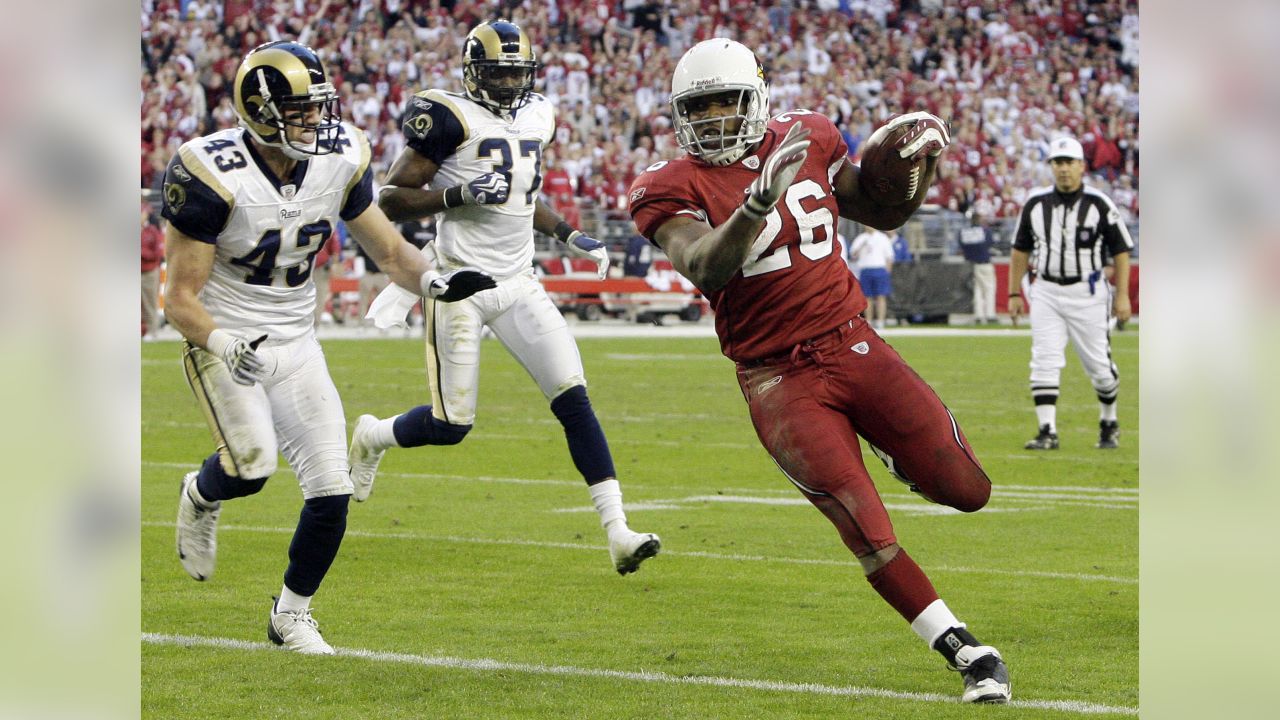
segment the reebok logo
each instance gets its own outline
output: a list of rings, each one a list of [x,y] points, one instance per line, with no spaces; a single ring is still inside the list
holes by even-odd
[[[850,349],[854,352],[863,355],[868,354],[869,350],[869,346],[867,342],[863,341],[853,345]]]
[[[757,395],[761,395],[781,382],[784,376],[776,376],[760,384],[757,388]]]

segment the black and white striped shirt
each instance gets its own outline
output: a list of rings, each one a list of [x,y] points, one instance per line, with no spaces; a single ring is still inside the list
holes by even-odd
[[[1052,186],[1031,191],[1023,208],[1014,235],[1013,248],[1032,254],[1030,268],[1037,277],[1060,283],[1069,283],[1085,279],[1092,273],[1101,270],[1109,256],[1132,251],[1133,244],[1130,234],[1114,203],[1103,193],[1087,186],[1072,194],[1061,194]]]

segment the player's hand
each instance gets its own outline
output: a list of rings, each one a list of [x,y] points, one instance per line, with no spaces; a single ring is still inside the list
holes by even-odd
[[[588,259],[597,263],[597,269],[599,277],[603,281],[607,276],[610,260],[605,244],[575,229],[564,242],[567,250],[575,257]]]
[[[759,219],[771,212],[783,194],[790,185],[807,157],[810,131],[797,122],[791,128],[783,139],[764,163],[760,176],[754,180],[748,189],[748,198],[742,207],[748,216]]]
[[[220,329],[215,329],[210,334],[206,344],[209,351],[221,357],[228,367],[235,382],[245,386],[252,386],[268,375],[266,363],[262,357],[256,353],[257,347],[268,338],[265,334],[251,342]]]
[[[470,205],[476,204],[481,205],[503,204],[507,201],[509,193],[509,182],[503,174],[497,172],[493,172],[479,176],[462,186],[462,195],[463,203]]]
[[[1008,309],[1013,327],[1017,327],[1019,318],[1023,313],[1023,300],[1021,296],[1010,296],[1008,299]]]
[[[1114,301],[1114,315],[1119,322],[1127,322],[1131,317],[1132,312],[1130,300],[1128,296],[1117,292]]]
[[[423,295],[444,302],[454,302],[468,298],[478,292],[496,287],[496,282],[492,277],[473,268],[465,267],[443,275],[434,271],[424,273],[420,282]]]
[[[939,118],[925,111],[918,111],[899,116],[889,121],[885,127],[888,131],[902,125],[910,125],[910,129],[897,143],[900,157],[915,159],[923,153],[931,157],[937,157],[950,143],[950,136],[948,124]]]

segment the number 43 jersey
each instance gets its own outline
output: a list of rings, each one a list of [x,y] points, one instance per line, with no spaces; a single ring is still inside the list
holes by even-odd
[[[428,189],[440,190],[466,183],[482,175],[497,172],[505,176],[510,187],[506,203],[489,205],[466,205],[446,210],[437,216],[437,258],[450,269],[466,266],[475,267],[501,280],[530,270],[533,257],[533,216],[541,182],[542,149],[552,140],[556,120],[552,104],[543,95],[532,93],[526,105],[510,116],[499,116],[463,95],[432,89],[412,96],[403,118],[402,128],[408,147],[434,162],[439,168]]]
[[[745,263],[723,288],[705,293],[715,314],[716,328],[724,355],[739,362],[775,356],[849,321],[866,307],[866,299],[847,267],[835,231],[840,216],[831,183],[846,160],[847,147],[837,128],[824,115],[799,109],[772,117],[760,145],[733,165],[715,168],[688,156],[656,163],[635,179],[629,194],[630,210],[640,234],[652,241],[657,230],[674,216],[689,216],[716,227],[724,223],[744,202],[749,185],[758,177],[763,163],[795,122],[811,130],[807,158],[753,243]]]
[[[312,331],[316,291],[311,276],[313,262],[340,219],[349,221],[364,212],[373,201],[369,143],[362,131],[343,122],[333,153],[298,162],[290,178],[276,179],[241,127],[222,131],[186,142],[167,166],[162,215],[180,232],[198,241],[217,246],[211,276],[201,292],[201,302],[219,327],[268,334],[272,341],[289,341]]]

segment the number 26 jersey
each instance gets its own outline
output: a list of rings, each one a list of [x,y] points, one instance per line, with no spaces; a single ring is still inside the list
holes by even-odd
[[[640,234],[651,240],[662,224],[678,214],[696,218],[716,227],[724,223],[744,202],[750,184],[758,177],[763,163],[795,122],[811,130],[807,158],[754,241],[744,265],[721,290],[704,291],[712,307],[723,353],[732,360],[743,362],[778,355],[855,317],[866,307],[866,300],[844,261],[836,234],[839,212],[831,183],[846,160],[847,146],[839,132],[827,117],[811,111],[797,110],[772,117],[757,149],[727,167],[712,167],[689,156],[653,164],[634,181],[629,194],[630,210]]]

